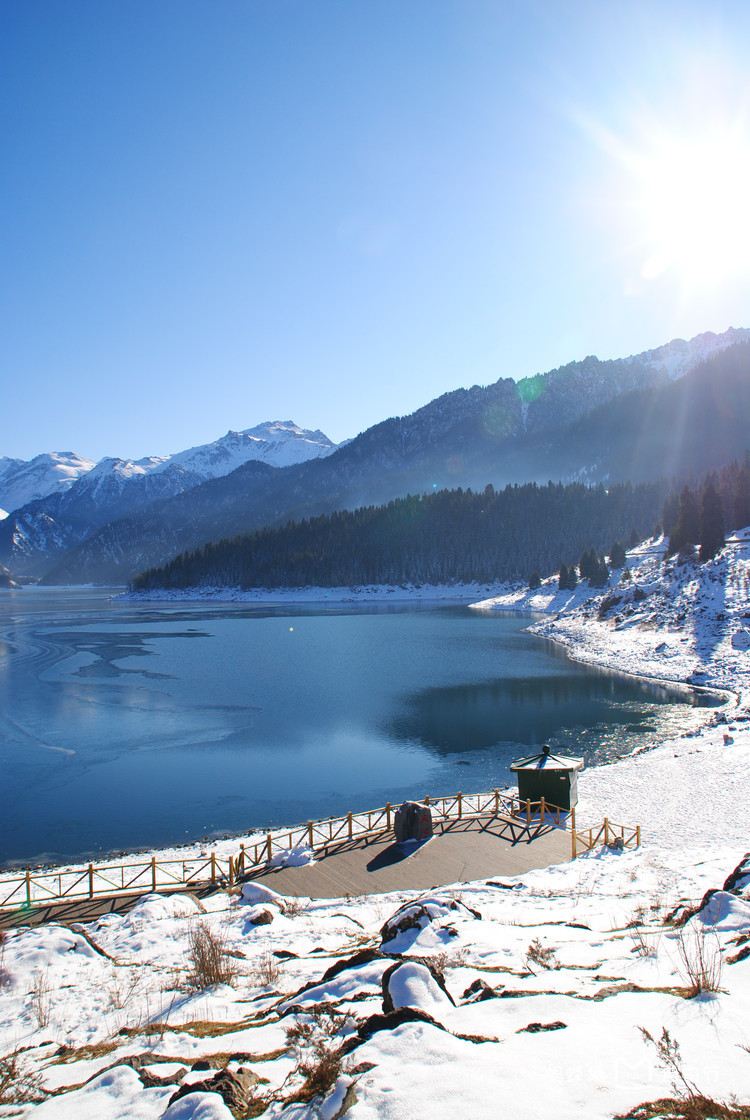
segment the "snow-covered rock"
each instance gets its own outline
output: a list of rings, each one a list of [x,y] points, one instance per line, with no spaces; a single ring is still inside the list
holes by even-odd
[[[446,1007],[455,1005],[444,985],[440,983],[434,970],[422,963],[414,961],[404,961],[394,964],[383,976],[382,982],[383,994],[383,1009],[385,1013],[407,1007],[423,1010],[437,1018]]]
[[[189,895],[181,893],[165,895],[153,893],[142,897],[129,912],[128,919],[133,928],[140,928],[155,921],[171,918],[176,918],[196,915],[205,912],[201,903],[195,898]]]
[[[715,891],[710,897],[708,901],[698,913],[697,919],[705,926],[726,932],[733,931],[750,932],[750,903],[727,891]]]
[[[315,862],[314,854],[311,848],[306,843],[301,843],[293,847],[283,850],[279,852],[268,860],[265,866],[269,869],[287,867],[296,867],[308,865]]]
[[[256,883],[251,881],[243,884],[241,888],[241,893],[242,901],[251,905],[255,905],[263,903],[273,902],[282,906],[284,901],[283,897],[271,889],[260,883]]]

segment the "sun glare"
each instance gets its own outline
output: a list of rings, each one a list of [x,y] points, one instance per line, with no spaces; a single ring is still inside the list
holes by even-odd
[[[742,135],[725,133],[697,138],[663,138],[651,154],[638,160],[636,205],[640,215],[642,237],[646,252],[641,272],[645,279],[654,279],[670,269],[675,269],[690,288],[716,284],[729,279],[750,266],[750,149]]]

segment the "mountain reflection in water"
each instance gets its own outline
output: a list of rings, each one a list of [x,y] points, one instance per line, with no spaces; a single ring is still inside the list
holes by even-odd
[[[665,713],[658,711],[663,705],[692,703],[692,696],[685,690],[602,672],[586,674],[513,678],[463,685],[425,689],[406,698],[403,713],[389,725],[389,732],[399,738],[417,741],[444,756],[520,744],[532,747],[555,737],[578,749],[592,748],[593,730],[617,726],[616,746],[618,755],[639,746],[640,736],[656,729],[652,720]],[[603,761],[612,753],[597,742],[598,760]]]

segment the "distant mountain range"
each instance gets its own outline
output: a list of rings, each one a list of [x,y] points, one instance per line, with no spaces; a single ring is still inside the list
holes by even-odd
[[[108,500],[113,491],[124,491],[132,481],[161,476],[158,488],[166,492],[170,487],[168,480],[174,480],[176,493],[189,486],[230,473],[248,461],[261,461],[277,467],[289,466],[334,451],[335,445],[321,432],[301,429],[290,420],[264,423],[244,431],[231,431],[216,441],[168,456],[151,456],[134,461],[108,457],[96,463],[70,452],[53,452],[39,455],[30,461],[0,457],[0,507],[3,511],[16,510],[38,500],[70,490],[77,482],[87,476],[79,491],[87,490],[94,495]]]
[[[688,342],[680,340],[629,358],[606,361],[591,357],[515,383],[512,378],[443,395],[407,417],[386,420],[337,448],[320,432],[307,432],[291,424],[266,424],[175,456],[128,463],[110,458],[95,465],[71,455],[56,457],[56,490],[15,508],[0,525],[0,561],[16,575],[43,577],[49,583],[124,583],[138,571],[164,563],[178,552],[253,529],[437,489],[549,481],[646,481],[661,476],[703,471],[742,454],[750,439],[750,329],[730,330],[721,335],[703,334]],[[7,509],[3,485],[13,481],[9,460],[0,460],[0,505]]]
[[[237,432],[230,431],[219,440],[168,456],[153,456],[134,461],[107,457],[96,463],[67,451],[39,455],[29,462],[0,458],[0,508],[13,510],[0,524],[0,552],[17,572],[38,574],[39,567],[87,538],[98,527],[158,500],[173,497],[211,479],[223,477],[250,461],[281,468],[330,454],[336,447],[322,432],[302,429],[290,421],[275,421]]]

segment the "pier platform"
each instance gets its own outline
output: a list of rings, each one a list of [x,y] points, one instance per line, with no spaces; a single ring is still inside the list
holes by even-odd
[[[469,817],[461,820],[437,821],[433,838],[420,844],[397,845],[392,835],[334,842],[309,865],[268,870],[261,868],[245,877],[247,881],[258,882],[283,895],[293,897],[333,898],[408,890],[425,890],[457,882],[519,875],[529,870],[567,861],[571,858],[571,838],[569,832],[548,823],[532,822],[530,829],[522,820],[502,817],[478,819]]]

